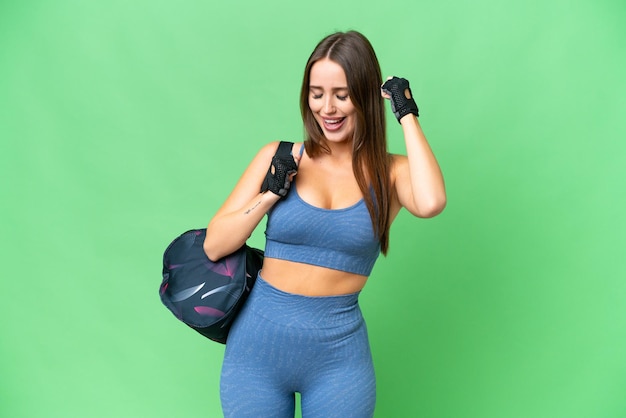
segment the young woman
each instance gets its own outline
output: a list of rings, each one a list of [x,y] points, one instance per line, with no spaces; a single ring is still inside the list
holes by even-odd
[[[291,158],[274,158],[278,143],[270,143],[259,151],[223,205],[209,223],[204,248],[209,258],[216,260],[240,247],[267,213],[265,261],[250,296],[230,331],[221,376],[222,407],[226,417],[294,417],[294,392],[300,392],[303,417],[372,417],[375,404],[375,378],[366,328],[358,304],[358,297],[380,252],[388,252],[390,224],[403,206],[416,217],[432,217],[441,212],[446,204],[444,181],[438,164],[419,125],[418,111],[407,80],[395,77],[387,79],[383,85],[379,64],[370,42],[360,33],[353,31],[329,35],[316,46],[305,67],[300,103],[306,134],[304,144],[294,144]],[[388,99],[404,133],[407,156],[387,154],[384,98]]]

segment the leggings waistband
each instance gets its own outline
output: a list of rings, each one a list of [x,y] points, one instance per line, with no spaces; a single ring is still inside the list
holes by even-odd
[[[259,273],[249,299],[245,304],[256,313],[274,321],[279,317],[286,321],[292,321],[297,320],[302,325],[302,321],[315,323],[323,322],[327,324],[334,323],[338,324],[347,323],[362,319],[358,302],[359,292],[342,295],[320,296],[309,296],[290,293],[279,289],[264,280]]]

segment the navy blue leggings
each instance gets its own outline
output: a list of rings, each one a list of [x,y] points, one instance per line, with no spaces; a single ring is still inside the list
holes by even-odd
[[[249,298],[229,333],[221,375],[221,400],[225,418],[293,418],[295,409],[295,392],[301,393],[302,418],[325,418],[340,417],[368,418],[373,416],[376,396],[375,377],[366,328],[358,303],[358,293],[346,295],[322,297],[310,297],[283,292],[266,282],[259,276]]]

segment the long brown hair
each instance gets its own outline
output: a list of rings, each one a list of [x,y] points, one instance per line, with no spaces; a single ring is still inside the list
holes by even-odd
[[[300,106],[306,134],[305,147],[307,154],[313,157],[322,152],[330,153],[330,149],[326,143],[322,129],[316,121],[308,103],[310,74],[313,64],[322,59],[327,58],[339,64],[345,72],[348,86],[348,93],[356,111],[356,121],[353,139],[353,152],[352,161],[354,174],[370,214],[374,230],[378,236],[383,254],[387,253],[389,241],[390,168],[390,158],[387,152],[386,131],[384,104],[380,91],[382,79],[379,63],[372,46],[366,37],[355,31],[333,33],[320,41],[310,56],[305,68],[300,97]]]

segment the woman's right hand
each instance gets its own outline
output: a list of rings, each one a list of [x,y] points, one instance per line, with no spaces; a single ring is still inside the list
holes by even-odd
[[[286,196],[289,191],[293,178],[297,172],[298,167],[295,158],[291,155],[286,156],[276,155],[272,159],[272,161],[261,187],[261,193],[268,191],[280,196],[281,198]]]

